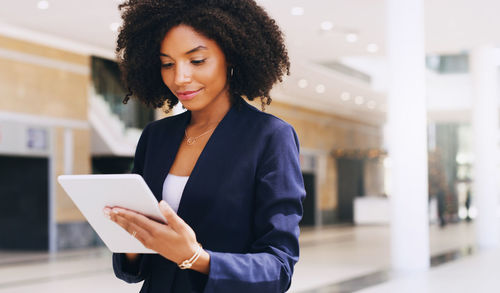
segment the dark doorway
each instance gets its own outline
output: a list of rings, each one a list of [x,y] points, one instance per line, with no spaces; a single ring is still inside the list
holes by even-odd
[[[339,222],[349,223],[353,223],[353,204],[355,196],[360,196],[364,194],[363,177],[363,160],[357,159],[340,158],[337,159],[338,173],[338,216]]]
[[[48,250],[48,158],[42,158],[20,157],[10,156],[0,156],[0,230],[2,234],[0,238],[0,249],[19,250]]]
[[[301,226],[315,226],[315,202],[316,198],[315,189],[315,175],[312,173],[303,173],[304,184],[306,192],[306,196],[303,205],[303,211],[304,209],[303,217],[300,223]]]
[[[130,173],[133,165],[133,157],[105,156],[101,156],[97,157],[92,157],[92,164],[93,174],[121,174]]]

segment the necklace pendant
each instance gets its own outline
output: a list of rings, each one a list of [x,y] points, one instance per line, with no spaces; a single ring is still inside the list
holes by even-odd
[[[193,145],[196,141],[196,139],[189,137],[188,137],[186,141],[187,144],[189,145]]]

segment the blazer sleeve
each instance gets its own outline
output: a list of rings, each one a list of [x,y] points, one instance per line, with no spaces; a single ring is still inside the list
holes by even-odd
[[[305,193],[299,160],[299,145],[296,133],[290,125],[284,123],[270,136],[256,172],[256,186],[254,216],[254,228],[255,240],[251,245],[249,253],[242,254],[208,251],[210,258],[210,270],[204,292],[208,293],[217,292],[257,292],[261,293],[270,292],[284,292],[290,287],[293,270],[299,256],[299,222],[302,217],[302,201],[305,197]]]
[[[128,261],[124,253],[113,253],[112,258],[114,272],[117,278],[121,279],[129,283],[136,283],[144,280],[149,274],[149,269],[147,264],[148,260],[147,256],[141,254],[137,260],[133,262]],[[139,140],[135,153],[133,167],[131,173],[138,174],[142,176],[147,142],[147,134],[148,124],[143,131]]]

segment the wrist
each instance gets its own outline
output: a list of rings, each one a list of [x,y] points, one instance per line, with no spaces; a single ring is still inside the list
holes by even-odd
[[[201,244],[197,243],[197,244],[194,248],[190,258],[180,261],[177,265],[182,269],[189,269],[197,271],[204,274],[208,274],[210,269],[210,257],[209,253],[202,248]]]
[[[194,253],[192,253],[190,258],[189,259],[185,259],[178,263],[179,268],[184,269],[190,269],[197,261],[201,255],[202,249],[203,251],[202,247],[200,243],[197,243],[194,249]]]
[[[210,255],[207,251],[202,249],[200,256],[196,262],[192,265],[191,269],[201,273],[206,274],[208,275],[210,270]]]

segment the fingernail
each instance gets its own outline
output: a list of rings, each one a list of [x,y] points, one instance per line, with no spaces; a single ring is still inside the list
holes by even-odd
[[[163,200],[161,200],[160,203],[161,206],[167,208],[168,207],[167,203]]]
[[[119,214],[119,210],[118,209],[114,209],[111,211],[115,214]]]
[[[110,219],[110,214],[108,209],[104,209],[103,213],[104,213],[105,216],[109,219]]]

